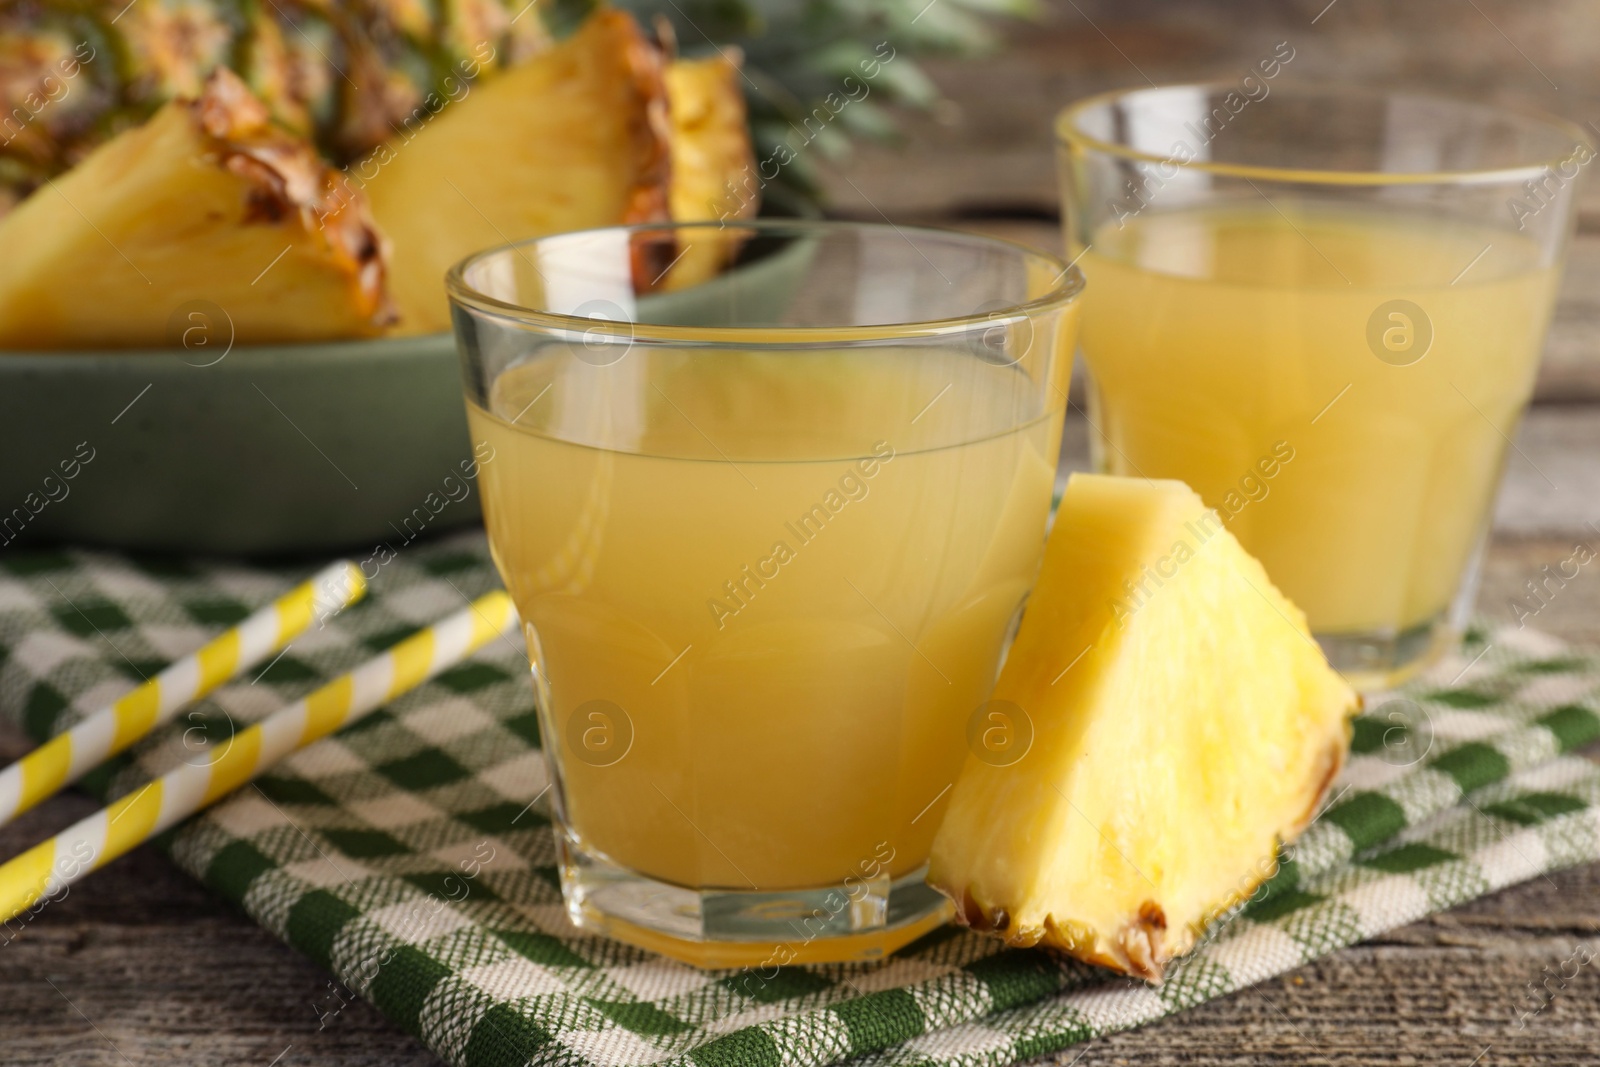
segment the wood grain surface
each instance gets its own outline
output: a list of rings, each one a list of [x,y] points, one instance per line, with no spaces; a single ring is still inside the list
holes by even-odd
[[[1160,3],[1155,0],[1052,0],[1041,24],[1016,30],[1012,49],[992,61],[930,65],[951,103],[911,122],[901,150],[867,149],[828,182],[841,214],[967,226],[1054,247],[1055,193],[1048,120],[1063,103],[1090,92],[1143,82],[1228,77],[1286,39],[1296,48],[1292,76],[1431,88],[1555,111],[1584,123],[1600,116],[1600,5],[1588,0],[1520,4],[1502,0],[1251,0]],[[218,1065],[222,1067],[422,1067],[439,1061],[361,1002],[355,1002],[320,1030],[314,1002],[326,996],[328,975],[198,887],[150,849],[140,849],[91,877],[0,949],[0,1065]],[[1529,991],[1581,946],[1600,956],[1600,864],[1541,878],[1389,934],[1163,1023],[1035,1061],[1051,1065],[1440,1064],[1460,1066],[1600,1064],[1600,963],[1583,970],[1537,1016],[1518,1025]],[[1599,546],[1600,446],[1600,258],[1600,184],[1591,181],[1541,380],[1541,399],[1523,427],[1501,499],[1479,610],[1493,620],[1511,621],[1510,600],[1540,567],[1568,557],[1577,539]],[[1587,567],[1532,623],[1568,640],[1600,647],[1600,571]],[[0,830],[0,856],[11,855],[93,809],[91,802],[68,794]],[[1088,430],[1076,419],[1067,433],[1066,460],[1082,464]],[[25,747],[17,733],[0,727],[0,759],[13,760]]]
[[[910,117],[901,145],[865,147],[824,183],[835,211],[858,219],[970,223],[1001,228],[1057,218],[1058,195],[1052,135],[1053,118],[1064,105],[1093,93],[1154,83],[1235,80],[1284,41],[1295,51],[1280,82],[1338,82],[1449,94],[1562,116],[1600,135],[1600,33],[1600,5],[1591,0],[1544,0],[1536,5],[1502,0],[1242,0],[1046,0],[1041,22],[1016,31],[1005,53],[982,62],[940,61],[925,64],[948,101],[928,114]],[[1588,174],[1580,186],[1580,237],[1574,244],[1542,371],[1538,395],[1545,399],[1600,398],[1600,180]],[[1059,241],[1047,225],[1041,244],[1058,251]]]

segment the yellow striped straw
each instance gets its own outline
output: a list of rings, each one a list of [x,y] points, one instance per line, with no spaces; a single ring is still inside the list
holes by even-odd
[[[47,742],[0,772],[0,826],[31,808],[100,763],[123,750],[171,718],[183,707],[211,692],[233,676],[283,649],[315,622],[358,601],[367,589],[360,568],[348,561],[338,561],[187,656],[176,661],[122,697]]]
[[[9,921],[44,896],[53,897],[60,890],[248,782],[277,761],[377,709],[441,671],[456,664],[494,638],[514,629],[519,623],[509,597],[502,591],[479,598],[460,612],[405,639],[387,651],[237,734],[204,764],[183,766],[155,780],[0,867],[0,922]]]

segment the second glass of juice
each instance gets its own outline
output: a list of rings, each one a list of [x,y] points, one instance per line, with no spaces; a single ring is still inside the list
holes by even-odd
[[[1494,495],[1535,375],[1573,217],[1574,188],[1594,149],[1582,131],[1557,121],[1447,99],[1346,88],[1275,85],[1262,69],[1234,84],[1142,89],[1092,98],[1063,111],[1057,126],[1067,242],[1089,281],[1081,343],[1094,385],[1089,406],[1099,464],[1115,474],[1182,479],[1198,491],[1309,620],[1333,665],[1367,688],[1394,683],[1449,645],[1466,620]]]
[[[622,227],[541,239],[469,258],[450,278],[491,552],[524,620],[546,757],[553,779],[562,883],[570,917],[581,926],[703,966],[754,966],[878,957],[930,929],[948,914],[921,874],[945,798],[966,753],[967,724],[987,698],[1042,555],[1074,341],[1079,276],[1059,259],[994,240],[934,231],[839,222]]]

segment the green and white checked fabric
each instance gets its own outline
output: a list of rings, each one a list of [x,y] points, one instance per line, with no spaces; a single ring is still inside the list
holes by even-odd
[[[1526,630],[1472,635],[1462,655],[1357,721],[1354,756],[1328,808],[1253,901],[1154,988],[1038,952],[1014,950],[949,927],[878,963],[705,973],[573,930],[561,905],[543,793],[547,782],[521,647],[502,641],[353,727],[296,755],[260,782],[165,835],[159,844],[186,870],[337,976],[453,1064],[469,1067],[672,1065],[678,1067],[851,1064],[876,1067],[1000,1065],[1157,1019],[1441,909],[1551,870],[1600,858],[1600,767],[1566,754],[1600,735],[1600,661]],[[75,550],[64,554],[0,554],[0,709],[42,741],[303,578],[312,567],[257,568],[226,564],[155,564]],[[373,653],[497,585],[480,533],[406,549],[374,579],[370,599],[301,638],[258,675],[229,685],[84,784],[103,799],[125,793]]]

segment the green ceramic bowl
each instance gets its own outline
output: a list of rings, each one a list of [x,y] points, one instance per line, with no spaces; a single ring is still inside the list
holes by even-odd
[[[462,476],[470,454],[454,338],[442,333],[428,337],[236,348],[214,363],[202,350],[0,353],[0,549],[60,542],[162,552],[253,555],[369,549],[384,540],[397,547],[413,537],[480,520],[475,484]]]

